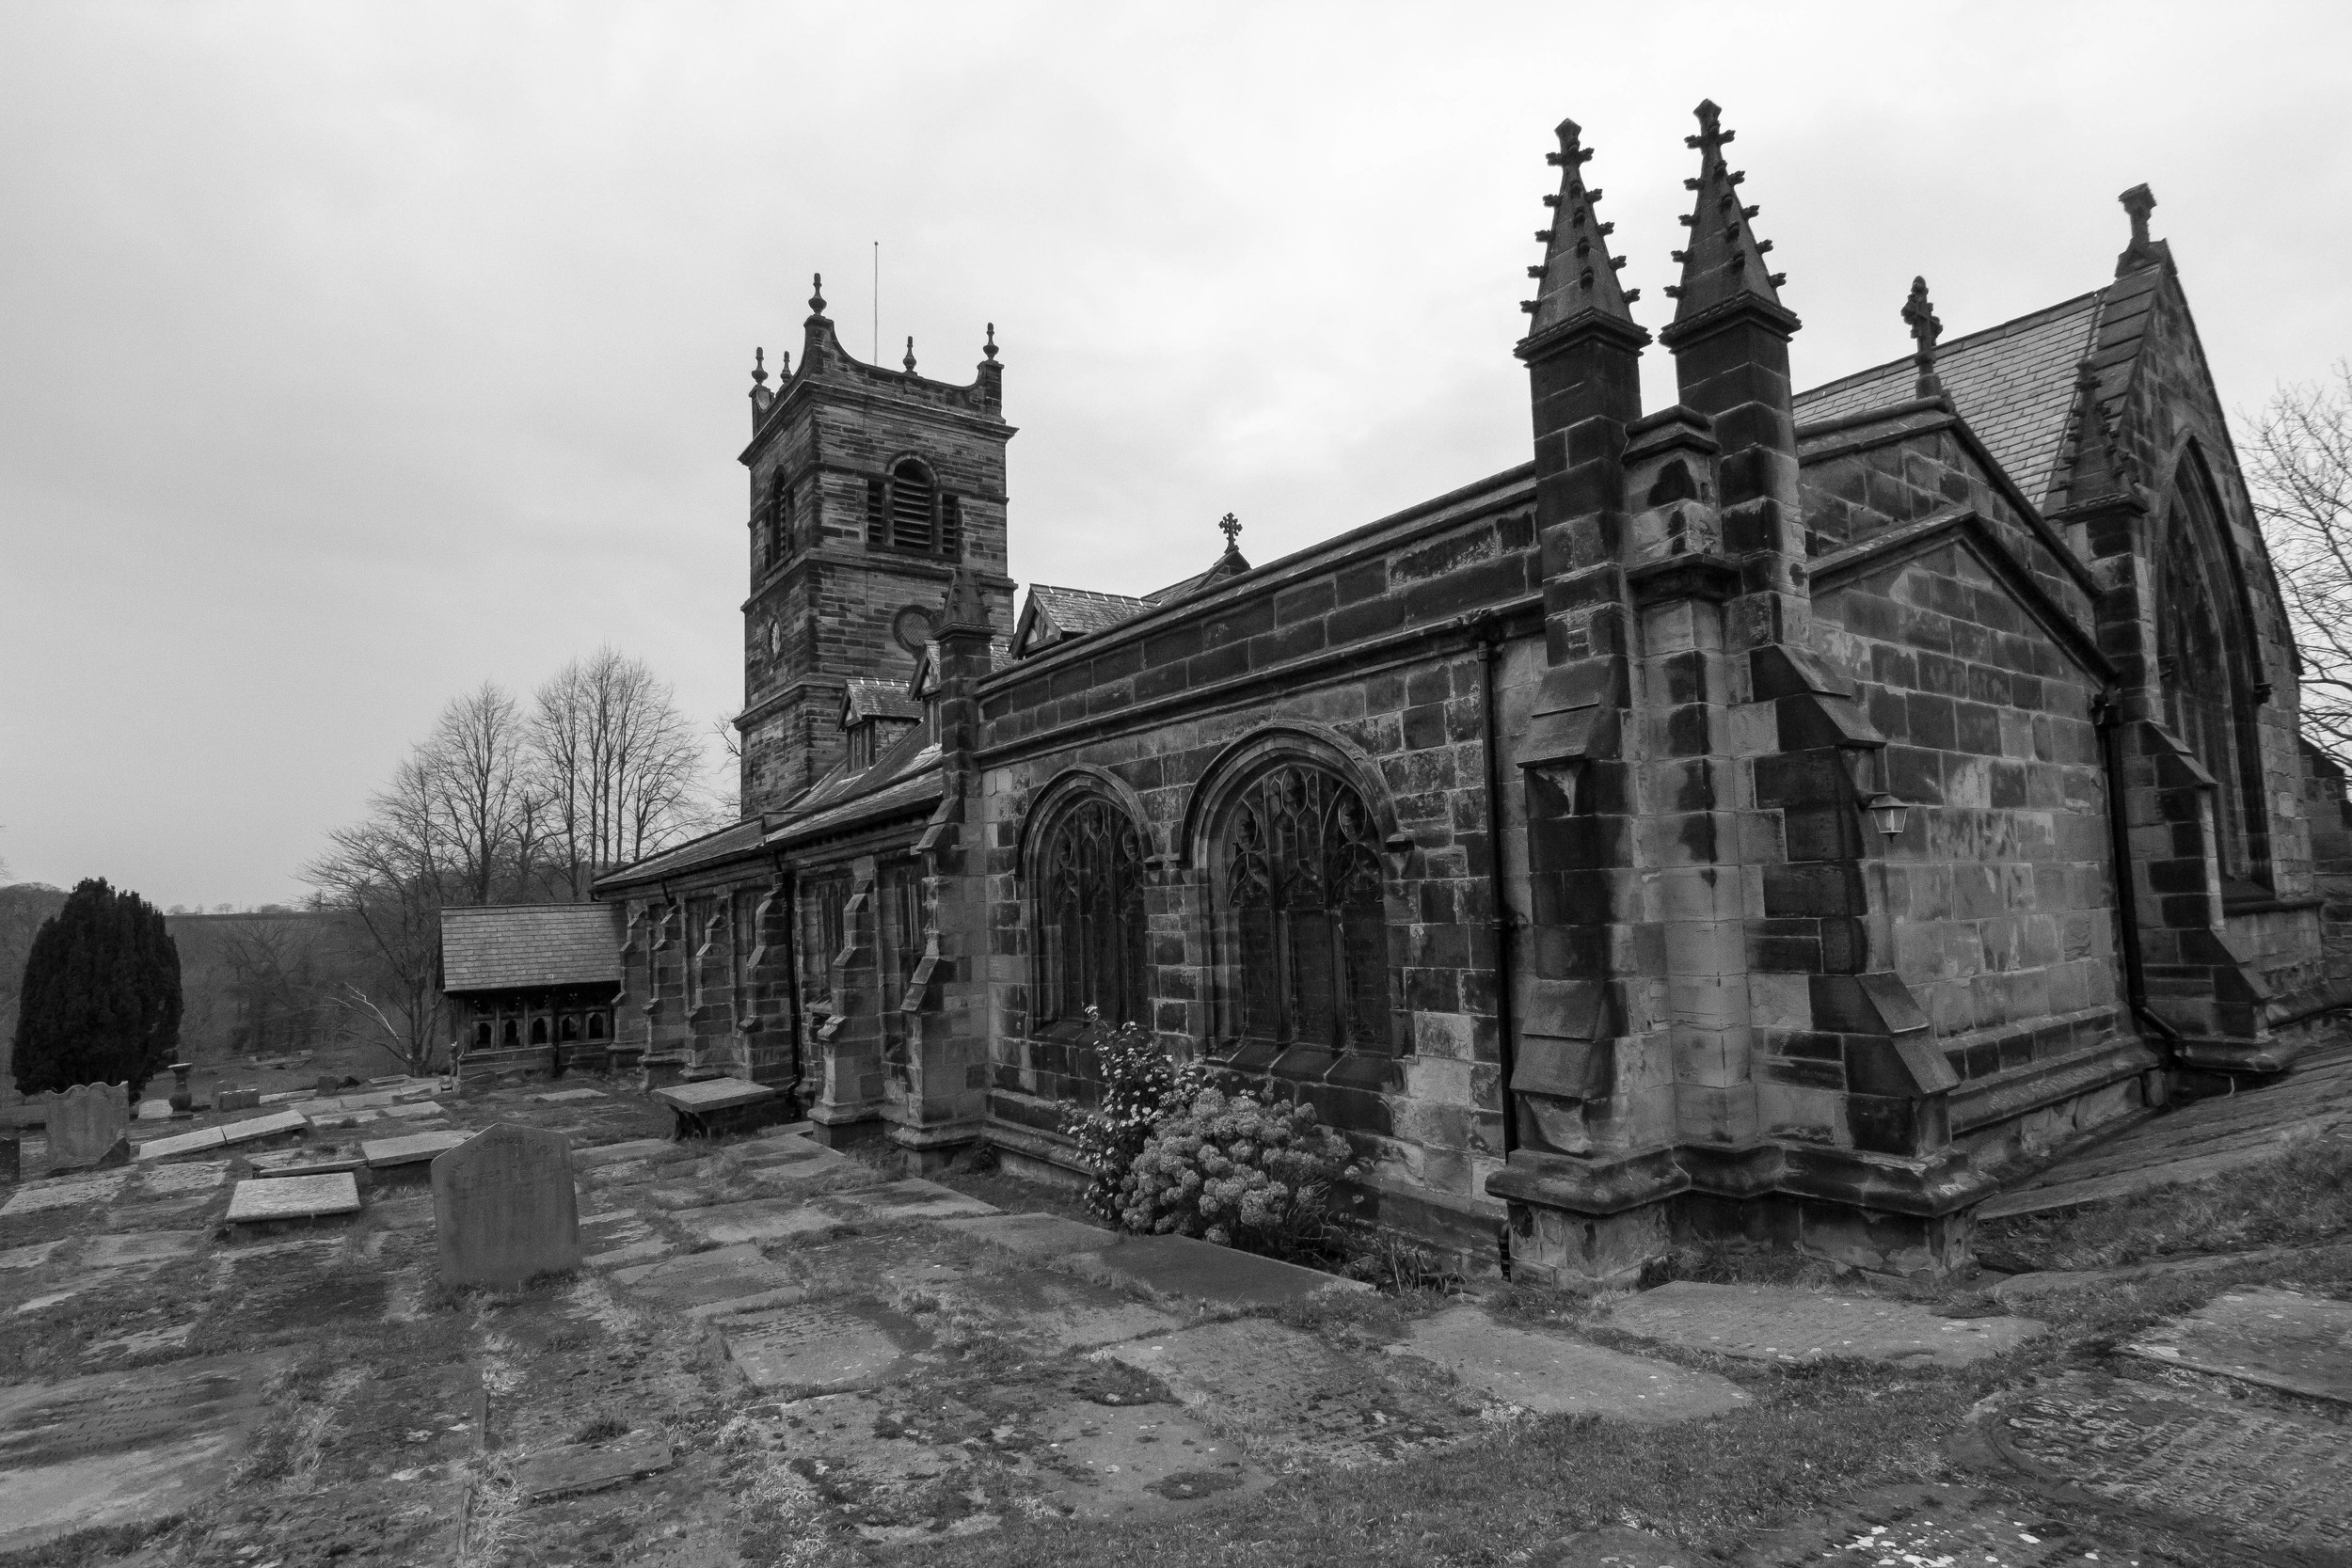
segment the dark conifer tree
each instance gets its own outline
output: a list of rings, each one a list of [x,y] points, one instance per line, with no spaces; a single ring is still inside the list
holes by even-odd
[[[134,1101],[152,1076],[176,1058],[183,998],[179,954],[162,913],[135,894],[114,890],[102,879],[80,882],[60,910],[39,928],[27,958],[13,1043],[13,1073],[20,1092],[33,1094],[90,1083],[129,1082]]]

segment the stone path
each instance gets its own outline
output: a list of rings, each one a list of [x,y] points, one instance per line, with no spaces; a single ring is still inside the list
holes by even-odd
[[[1611,1312],[1609,1325],[1632,1336],[1744,1358],[1801,1363],[1837,1356],[1958,1367],[2004,1353],[2042,1331],[2041,1323],[2013,1316],[1947,1318],[1925,1305],[1873,1296],[1834,1294],[1774,1287],[1674,1282],[1629,1298]]]
[[[2276,1156],[2286,1143],[2300,1137],[2352,1138],[2352,1046],[2336,1046],[2308,1056],[2278,1084],[2226,1097],[2199,1101],[2160,1116],[2057,1163],[1978,1207],[1979,1221],[2107,1200],[2217,1175]]]
[[[2166,1365],[2185,1367],[2341,1404],[2352,1406],[2352,1303],[2322,1299],[2291,1290],[2266,1289],[2223,1294],[2197,1313],[2158,1325],[2124,1347],[2126,1353]]]

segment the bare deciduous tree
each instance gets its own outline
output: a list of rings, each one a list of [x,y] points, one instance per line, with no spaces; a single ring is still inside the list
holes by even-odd
[[[421,747],[398,768],[391,784],[370,799],[370,814],[361,823],[332,832],[328,850],[305,868],[305,875],[333,905],[349,911],[365,932],[375,961],[375,990],[397,1020],[411,1072],[424,1071],[431,1061],[437,1006],[439,911],[456,888],[444,855],[444,836],[438,825],[439,790]]]
[[[527,895],[543,812],[530,750],[531,735],[516,702],[497,684],[485,681],[479,689],[448,704],[420,754],[433,791],[435,828],[446,844],[451,868],[469,904],[487,904],[505,895]]]
[[[574,898],[584,899],[596,875],[655,852],[708,819],[702,788],[705,759],[700,742],[676,706],[672,689],[644,664],[608,646],[564,666],[536,692],[532,729],[548,803],[548,836]]]
[[[2301,721],[2308,738],[2352,769],[2352,362],[2339,362],[2334,384],[2281,386],[2256,420],[2248,447],[2247,475],[2300,657]]]

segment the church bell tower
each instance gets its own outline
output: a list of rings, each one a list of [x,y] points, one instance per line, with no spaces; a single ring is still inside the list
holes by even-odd
[[[786,807],[844,757],[839,714],[850,680],[908,681],[955,570],[969,567],[997,636],[1010,632],[1013,583],[1007,574],[1005,448],[1014,430],[1001,417],[1001,373],[992,323],[974,382],[962,386],[918,375],[912,338],[898,371],[855,361],[840,345],[818,277],[798,369],[783,363],[772,393],[762,355],[753,372],[753,438],[739,458],[750,474],[749,592],[744,602],[745,691],[740,716],[742,809],[746,815]]]

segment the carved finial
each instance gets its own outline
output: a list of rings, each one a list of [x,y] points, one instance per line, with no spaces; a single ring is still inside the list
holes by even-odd
[[[1237,550],[1238,534],[1242,531],[1243,526],[1234,514],[1228,512],[1219,521],[1217,526],[1227,538],[1227,549],[1231,551]]]
[[[1686,137],[1686,147],[1703,150],[1703,159],[1720,160],[1720,148],[1735,138],[1737,133],[1723,131],[1720,127],[1721,107],[1709,100],[1703,100],[1693,112],[1700,123],[1701,129],[1698,135]]]
[[[2151,238],[2149,217],[2157,203],[2149,186],[2143,183],[2125,190],[2118,198],[2129,216],[2131,227],[2130,244],[2118,258],[2117,276],[2170,261],[2166,243]]]
[[[992,362],[995,360],[999,352],[993,339],[993,323],[987,323],[986,339],[983,350],[984,358]]]
[[[808,303],[813,315],[822,316],[826,304],[821,292],[821,273],[813,275],[813,293]]]
[[[912,335],[906,339],[906,352],[902,361],[905,372],[911,375],[915,372],[916,360],[914,351]]]
[[[751,377],[755,388],[762,388],[770,377],[764,367],[764,348],[755,347],[755,368]]]
[[[1940,319],[1934,314],[1924,277],[1916,276],[1899,316],[1909,327],[1915,345],[1915,360],[1918,372],[1915,395],[1925,398],[1944,395],[1944,389],[1935,371],[1936,349],[1942,328]]]

